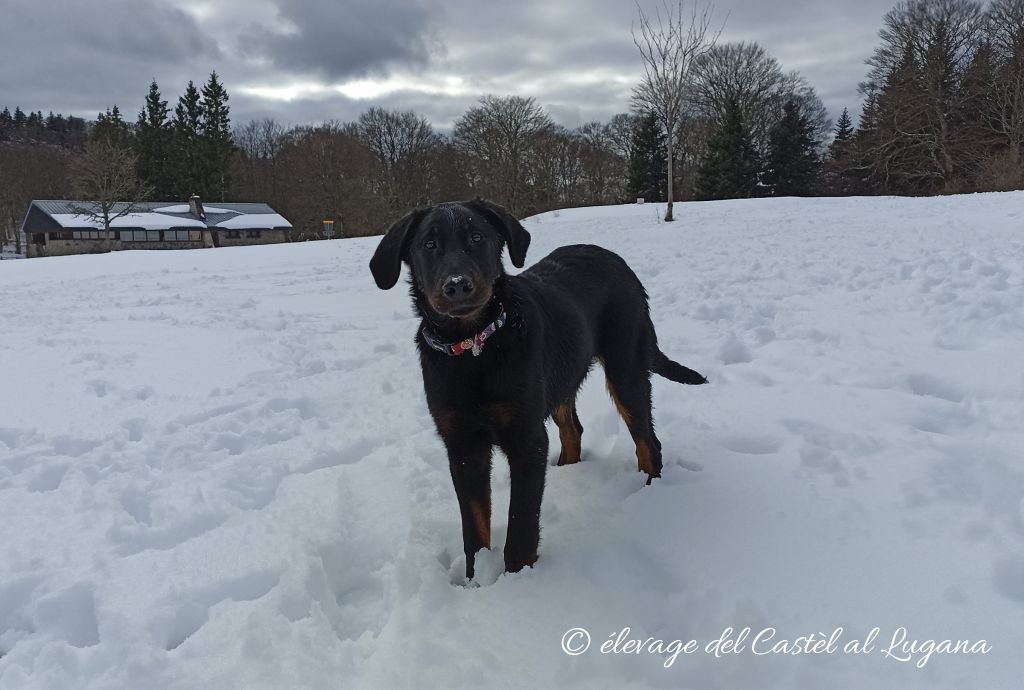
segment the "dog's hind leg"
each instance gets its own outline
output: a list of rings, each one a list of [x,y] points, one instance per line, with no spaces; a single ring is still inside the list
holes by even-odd
[[[561,447],[560,455],[557,463],[559,466],[578,463],[581,459],[581,437],[583,429],[576,411],[575,397],[559,405],[554,411],[552,416],[558,428]]]
[[[636,370],[627,375],[610,363],[606,362],[607,388],[635,443],[638,466],[638,470],[648,475],[648,485],[653,478],[661,477],[662,463],[661,444],[654,431],[652,415],[652,407],[650,375],[646,369]]]

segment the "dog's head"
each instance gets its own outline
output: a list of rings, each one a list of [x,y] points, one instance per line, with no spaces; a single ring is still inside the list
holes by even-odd
[[[507,245],[513,265],[522,268],[530,241],[530,235],[515,218],[500,206],[480,199],[459,203],[445,203],[412,212],[393,225],[380,242],[370,262],[370,269],[379,288],[390,289],[398,280],[403,260],[409,265],[414,289],[420,293],[431,310],[440,315],[455,318],[467,318],[479,313],[490,301],[494,284],[504,273],[501,259],[503,247]]]

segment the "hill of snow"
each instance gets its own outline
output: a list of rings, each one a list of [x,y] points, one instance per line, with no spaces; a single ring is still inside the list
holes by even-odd
[[[924,199],[787,199],[678,205],[676,224],[660,224],[656,205],[566,210],[531,218],[531,263],[563,243],[597,243],[621,253],[646,283],[663,351],[710,377],[711,385],[691,388],[655,378],[655,415],[665,452],[665,477],[648,488],[636,470],[633,446],[595,371],[580,397],[584,463],[548,472],[540,561],[533,570],[500,576],[508,494],[508,466],[496,456],[494,551],[478,555],[477,582],[465,587],[458,511],[444,453],[426,409],[412,337],[416,326],[404,287],[380,293],[366,268],[377,239],[174,252],[134,252],[2,262],[0,284],[0,688],[709,688],[1012,688],[1024,677],[1024,232],[1024,193]],[[974,653],[928,653],[928,640],[968,640]],[[835,638],[833,650],[808,653],[810,637]],[[673,656],[672,640],[698,645]]]

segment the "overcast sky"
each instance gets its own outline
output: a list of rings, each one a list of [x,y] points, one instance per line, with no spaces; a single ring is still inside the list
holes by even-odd
[[[633,0],[154,0],[3,0],[0,16],[0,106],[92,116],[115,103],[133,120],[154,77],[172,108],[190,78],[200,84],[216,68],[229,92],[233,123],[271,116],[287,126],[331,119],[350,120],[372,105],[414,110],[446,129],[477,97],[486,94],[534,96],[558,122],[570,127],[628,110],[630,90],[640,76],[640,61],[629,30],[637,11]],[[796,69],[809,78],[834,117],[847,105],[856,117],[859,100],[855,89],[867,72],[863,61],[872,53],[883,17],[896,0],[775,0],[726,0],[716,3],[716,23],[726,22],[720,41],[757,41],[788,70]],[[661,1],[641,0],[642,7],[653,8]]]

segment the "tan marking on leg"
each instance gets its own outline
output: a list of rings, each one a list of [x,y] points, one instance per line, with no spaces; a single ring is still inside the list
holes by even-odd
[[[567,403],[556,408],[553,414],[553,418],[559,430],[561,449],[558,465],[575,464],[581,460],[581,436],[575,424],[573,415],[574,405]]]
[[[436,428],[440,435],[444,436],[453,433],[456,428],[456,415],[453,411],[441,410],[435,411],[431,409],[431,414],[434,420]]]
[[[638,470],[647,473],[649,477],[653,477],[655,473],[653,462],[651,456],[651,449],[647,442],[642,440],[636,442],[636,453],[638,461]]]
[[[478,536],[484,548],[489,549],[491,544],[490,513],[490,506],[483,506],[478,500],[472,499],[469,502],[469,510]]]
[[[488,414],[493,421],[499,426],[510,426],[516,418],[516,407],[514,403],[506,402],[491,403],[487,408]]]
[[[607,389],[614,402],[615,405],[620,415],[630,430],[632,422],[631,415],[621,402],[613,386],[610,382],[606,382]]]

